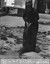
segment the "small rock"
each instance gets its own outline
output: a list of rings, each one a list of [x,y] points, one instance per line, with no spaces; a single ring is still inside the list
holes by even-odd
[[[2,40],[0,40],[0,48],[4,45],[4,41]]]
[[[46,38],[50,39],[50,35],[47,35]]]
[[[30,52],[22,54],[21,58],[26,59],[43,59],[40,55],[34,52]]]
[[[6,49],[10,49],[10,48],[9,44],[5,43],[4,42],[3,48]]]
[[[17,45],[12,45],[11,50],[12,51],[16,51],[20,50],[21,47],[22,49],[22,44],[15,44]]]
[[[7,37],[8,40],[7,41],[14,43],[15,43],[15,40],[17,40],[13,38],[9,38]]]
[[[35,50],[38,54],[41,50],[40,47],[36,46]]]

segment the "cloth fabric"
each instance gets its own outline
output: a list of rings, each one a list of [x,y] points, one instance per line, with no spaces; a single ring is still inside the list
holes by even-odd
[[[23,52],[26,52],[35,51],[36,43],[36,38],[38,30],[38,22],[39,16],[37,12],[35,11],[37,10],[32,9],[31,11],[27,13],[27,11],[24,12],[23,18],[25,22],[25,27],[23,35]],[[30,26],[27,26],[26,22],[28,22],[28,24],[31,23]],[[26,18],[27,18],[27,19],[26,20]]]

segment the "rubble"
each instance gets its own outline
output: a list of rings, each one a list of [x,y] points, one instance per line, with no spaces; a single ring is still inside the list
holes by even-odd
[[[23,46],[22,47],[23,41],[23,34],[24,28],[20,27],[12,27],[0,26],[0,54],[5,54],[10,51],[16,52],[22,48]],[[37,41],[36,48],[36,52],[37,53],[33,52],[24,53],[22,56],[23,59],[36,59],[47,58],[45,57],[50,56],[50,46],[49,48],[50,44],[50,37],[48,40],[48,34],[50,34],[50,31],[46,32],[48,31],[44,32],[46,31],[41,32],[39,31],[37,35]]]
[[[0,25],[0,54],[4,54],[8,51],[16,51],[20,50],[20,49],[22,46],[22,44],[20,44],[21,41],[19,40],[23,40],[18,37],[19,36],[19,32],[18,34],[17,31],[20,32],[17,30],[20,30],[15,27],[7,27],[2,25],[1,27]],[[15,35],[14,36],[14,34],[15,34]],[[21,38],[22,38],[22,37],[21,36]],[[19,42],[19,43],[18,43],[18,42]]]

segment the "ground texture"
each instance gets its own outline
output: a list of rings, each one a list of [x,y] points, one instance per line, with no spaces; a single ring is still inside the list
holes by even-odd
[[[19,59],[19,55],[18,51],[22,48],[23,41],[23,37],[24,25],[24,19],[23,21],[22,17],[13,16],[7,15],[5,16],[4,14],[4,16],[0,14],[0,60],[1,58],[5,58],[9,59],[10,58],[15,59]],[[39,22],[39,27],[37,37],[36,51],[36,53],[34,52],[26,53],[22,55],[22,58],[27,58],[30,59],[28,58],[32,59],[36,58],[35,59],[37,58],[40,59],[41,58],[50,59],[50,15],[46,14],[39,14],[40,18],[38,22]]]

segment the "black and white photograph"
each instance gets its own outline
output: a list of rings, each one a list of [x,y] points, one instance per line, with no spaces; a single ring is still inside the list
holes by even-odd
[[[50,59],[50,0],[0,0],[0,59]]]

